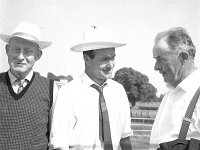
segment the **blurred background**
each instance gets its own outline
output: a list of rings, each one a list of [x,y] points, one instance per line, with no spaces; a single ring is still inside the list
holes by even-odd
[[[36,0],[0,0],[0,33],[11,34],[15,26],[21,21],[27,21],[39,24],[42,29],[42,38],[45,40],[54,42],[52,46],[46,49],[44,49],[42,58],[36,64],[34,69],[45,76],[50,72],[56,75],[71,75],[75,77],[82,73],[84,69],[82,55],[81,53],[71,52],[70,47],[78,43],[82,40],[83,31],[92,25],[108,27],[112,30],[116,40],[126,42],[127,45],[118,49],[117,53],[115,71],[123,67],[130,67],[148,76],[149,80],[157,89],[158,95],[167,91],[161,75],[153,69],[155,61],[152,56],[152,49],[154,42],[155,35],[159,32],[175,26],[181,26],[186,28],[191,36],[197,49],[197,56],[196,61],[198,67],[200,64],[200,55],[198,51],[200,47],[200,32],[199,27],[200,22],[199,11],[200,0],[116,0]],[[0,42],[1,53],[0,54],[0,72],[8,70],[7,59],[5,51],[5,43]]]

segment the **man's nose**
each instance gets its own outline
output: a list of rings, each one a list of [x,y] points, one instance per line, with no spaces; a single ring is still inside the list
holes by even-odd
[[[18,59],[22,60],[23,58],[24,60],[24,54],[22,50],[21,50],[18,56]]]
[[[108,64],[108,66],[112,68],[113,66],[114,68],[115,62],[114,60],[110,60]]]
[[[161,65],[156,61],[155,65],[154,66],[154,70],[157,71],[161,69]]]

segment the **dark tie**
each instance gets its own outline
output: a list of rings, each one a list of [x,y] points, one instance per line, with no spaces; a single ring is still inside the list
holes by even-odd
[[[104,145],[104,150],[111,150],[113,149],[111,137],[111,133],[110,129],[109,118],[107,109],[105,101],[103,94],[103,89],[106,84],[102,85],[104,86],[99,86],[95,84],[91,85],[91,87],[95,88],[99,93],[99,138]]]

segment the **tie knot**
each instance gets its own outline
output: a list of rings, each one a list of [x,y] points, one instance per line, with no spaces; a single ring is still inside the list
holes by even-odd
[[[18,87],[23,87],[24,83],[28,83],[28,80],[26,79],[16,79],[14,83],[16,83],[14,84],[20,86]]]
[[[103,92],[103,88],[105,87],[106,83],[101,86],[95,85],[97,84],[92,84],[91,87],[95,88],[101,95]]]
[[[24,81],[24,79],[16,79],[15,82],[16,85],[21,86],[23,85]]]

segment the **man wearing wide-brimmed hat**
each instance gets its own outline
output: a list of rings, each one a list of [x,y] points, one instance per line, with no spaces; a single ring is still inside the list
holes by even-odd
[[[40,28],[38,25],[26,22],[21,22],[14,30],[12,34],[8,35],[0,34],[0,39],[7,43],[6,46],[6,53],[8,57],[8,62],[10,67],[9,71],[0,74],[0,149],[4,150],[11,149],[20,150],[24,149],[29,149],[34,150],[43,149],[43,150],[48,148],[48,132],[49,116],[50,106],[52,102],[53,96],[53,82],[46,78],[39,75],[39,73],[33,71],[33,67],[36,61],[38,61],[42,55],[42,50],[47,47],[51,45],[51,42],[41,41],[40,38]]]
[[[132,149],[130,139],[131,134],[132,136],[132,131],[130,127],[130,114],[129,103],[124,88],[116,82],[110,79],[112,77],[112,73],[115,63],[115,48],[123,46],[125,44],[114,41],[113,37],[109,29],[92,26],[90,29],[84,32],[83,43],[73,46],[70,50],[77,52],[83,52],[83,56],[85,64],[85,71],[81,77],[72,81],[67,85],[62,87],[58,95],[58,98],[53,108],[52,122],[51,127],[52,127],[50,139],[50,145],[55,149],[68,150],[66,149],[97,150],[117,150],[120,146],[126,150]]]

